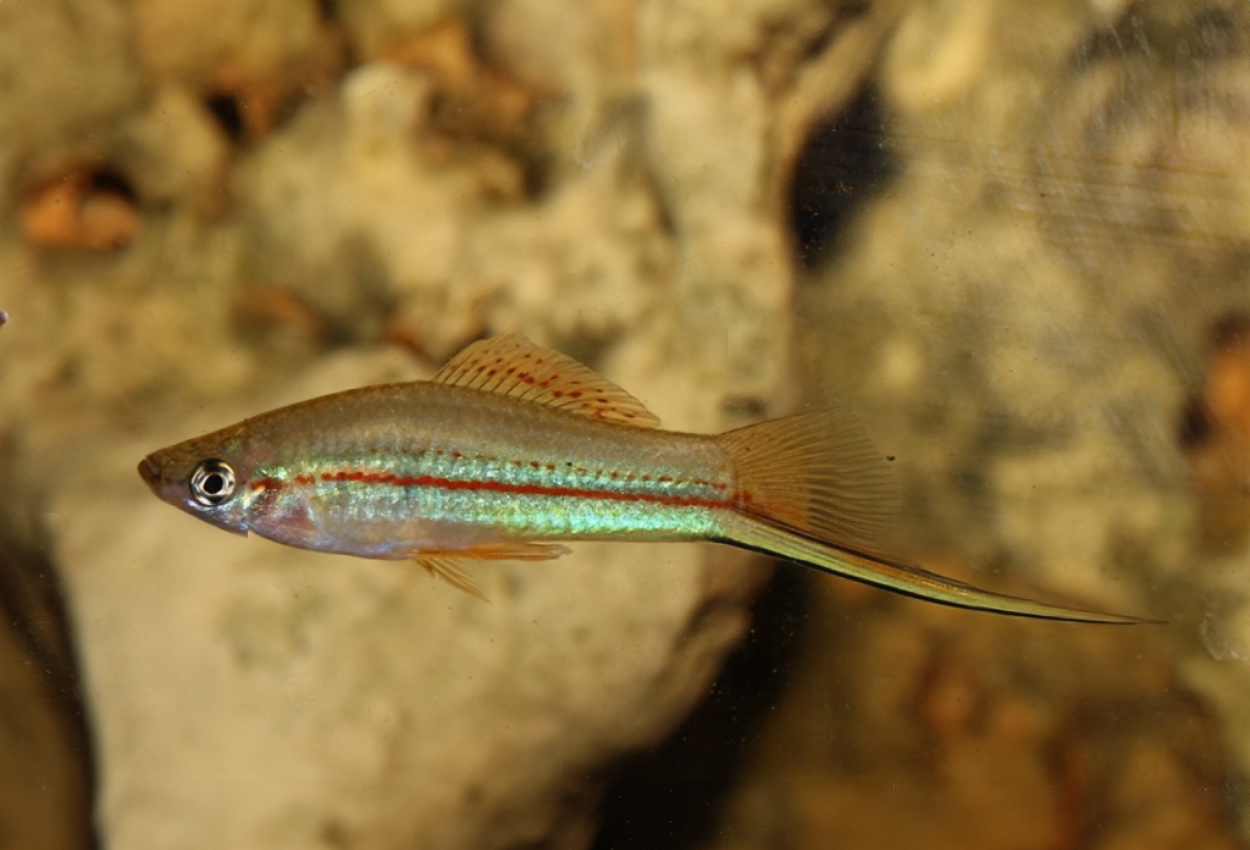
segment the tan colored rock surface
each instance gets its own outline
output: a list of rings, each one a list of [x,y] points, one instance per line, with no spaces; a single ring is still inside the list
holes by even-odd
[[[0,161],[27,199],[27,229],[0,237],[0,293],[13,321],[0,341],[0,424],[14,432],[29,514],[52,535],[51,556],[68,586],[99,768],[98,828],[109,847],[585,847],[593,837],[602,782],[621,755],[659,740],[700,698],[724,654],[742,634],[762,565],[738,553],[695,547],[586,547],[561,563],[484,569],[489,606],[435,584],[410,566],[335,559],[226,536],[153,500],[133,470],[145,451],[246,414],[328,389],[423,374],[480,333],[518,331],[586,360],[647,401],[670,427],[710,431],[781,409],[792,271],[775,192],[784,83],[797,47],[840,32],[839,18],[818,4],[758,4],[728,32],[699,32],[724,16],[695,2],[670,10],[604,3],[542,11],[519,2],[480,12],[455,6],[304,3],[281,8],[202,2],[181,13],[156,2],[92,6],[108,61],[82,86],[111,85],[41,131],[0,143]],[[10,0],[0,11],[0,32],[48,33],[69,50],[98,48],[70,25],[82,4],[47,3],[36,12]],[[18,99],[50,98],[27,71],[44,65],[73,87],[82,69],[56,70],[57,49],[11,59]],[[120,197],[130,218],[124,235],[82,227],[98,192]],[[748,57],[777,24],[785,35],[765,85]],[[844,98],[872,55],[861,48],[843,83],[821,96]],[[543,50],[553,26],[577,35]],[[811,97],[783,119],[801,124]],[[624,37],[601,51],[603,33]]]
[[[804,344],[820,364],[811,371],[829,394],[849,391],[864,404],[904,478],[915,548],[1025,577],[1102,607],[1145,612],[1168,619],[1187,682],[1215,700],[1241,767],[1248,765],[1245,539],[1212,549],[1202,541],[1213,494],[1203,483],[1241,480],[1240,455],[1221,434],[1201,457],[1181,426],[1195,393],[1200,393],[1212,329],[1250,312],[1244,260],[1247,244],[1246,112],[1238,106],[1250,90],[1244,59],[1250,51],[1250,10],[1240,4],[1048,4],[1030,11],[987,3],[939,3],[907,19],[885,55],[881,84],[888,147],[897,159],[897,175],[860,216],[806,291]],[[849,315],[855,319],[840,335],[825,330]]]
[[[1179,662],[1120,636],[1045,642],[1041,625],[972,626],[961,614],[887,606],[820,638],[839,645],[811,658],[811,679],[839,664],[844,688],[798,704],[780,735],[805,776],[757,794],[758,776],[731,798],[762,818],[724,821],[807,842],[950,841],[951,846],[1075,840],[1082,817],[1114,821],[1107,840],[1140,847],[1164,839],[1227,847],[1227,818],[1207,791],[1230,776],[1216,738],[1247,765],[1243,544],[1231,533],[1212,555],[1195,531],[1236,526],[1195,515],[1237,488],[1237,383],[1206,359],[1212,324],[1245,310],[1244,5],[1105,2],[919,4],[754,0],[732,10],[708,0],[463,4],[385,0],[256,4],[4,0],[0,5],[0,186],[0,304],[13,318],[0,334],[0,431],[13,450],[4,514],[64,576],[84,674],[100,780],[98,822],[109,847],[588,847],[603,783],[625,754],[660,739],[694,705],[744,627],[759,567],[720,549],[589,546],[561,563],[488,569],[486,607],[397,565],[338,560],[225,536],[154,501],[133,471],[144,451],[257,410],[334,387],[424,374],[483,332],[521,332],[587,360],[649,403],[670,427],[710,431],[840,395],[860,409],[903,474],[915,551],[1006,573],[1095,605],[1167,615]],[[1064,711],[1103,711],[1107,692],[1086,687],[1062,659],[1089,655],[1110,689],[1140,696],[1199,685],[1214,709],[1163,700],[1134,734],[1104,743],[1072,732]],[[831,251],[796,258],[795,242],[825,209],[788,208],[806,181],[833,206]],[[819,748],[836,701],[859,707],[851,768]],[[1179,447],[1176,427],[1195,400],[1221,415],[1210,442]],[[1049,705],[1031,705],[1012,670],[1043,682]],[[913,685],[927,696],[904,718],[890,701]],[[795,317],[805,388],[789,385]],[[665,776],[635,810],[683,791]],[[45,722],[50,751],[70,752],[64,730]],[[869,180],[836,158],[871,162],[885,162]],[[759,755],[754,769],[787,775],[780,762]]]

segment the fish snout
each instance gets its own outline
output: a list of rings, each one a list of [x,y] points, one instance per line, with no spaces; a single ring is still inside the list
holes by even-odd
[[[138,465],[138,473],[151,490],[159,494],[159,489],[162,481],[160,468],[153,460],[151,456],[147,456]]]

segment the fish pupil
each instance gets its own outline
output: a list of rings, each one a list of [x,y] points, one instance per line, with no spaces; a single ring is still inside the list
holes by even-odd
[[[222,503],[231,497],[235,488],[235,477],[233,469],[223,461],[215,459],[209,459],[202,462],[197,466],[190,479],[190,487],[193,498],[202,505],[212,507]]]

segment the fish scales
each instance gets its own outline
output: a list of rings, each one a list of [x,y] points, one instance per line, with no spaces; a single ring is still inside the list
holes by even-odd
[[[371,388],[321,411],[298,407],[247,422],[257,441],[274,447],[272,462],[257,464],[253,486],[257,507],[283,521],[302,515],[323,534],[317,541],[301,534],[301,541],[339,552],[407,557],[405,530],[419,516],[427,537],[430,524],[446,524],[460,534],[475,527],[506,529],[513,538],[595,537],[602,540],[642,531],[680,540],[706,535],[713,530],[713,513],[731,500],[732,472],[725,454],[708,437],[624,427],[610,427],[541,407],[479,392],[429,384],[401,384]],[[264,519],[254,529],[264,533]]]

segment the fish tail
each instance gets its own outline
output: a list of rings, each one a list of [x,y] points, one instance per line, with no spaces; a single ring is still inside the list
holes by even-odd
[[[769,421],[721,434],[717,439],[734,464],[736,488],[730,512],[723,517],[717,538],[723,542],[787,559],[814,568],[907,595],[947,605],[1025,617],[1107,624],[1129,624],[1151,622],[1138,618],[1076,609],[998,594],[933,574],[890,554],[881,541],[900,501],[889,469],[852,413],[834,409]]]

